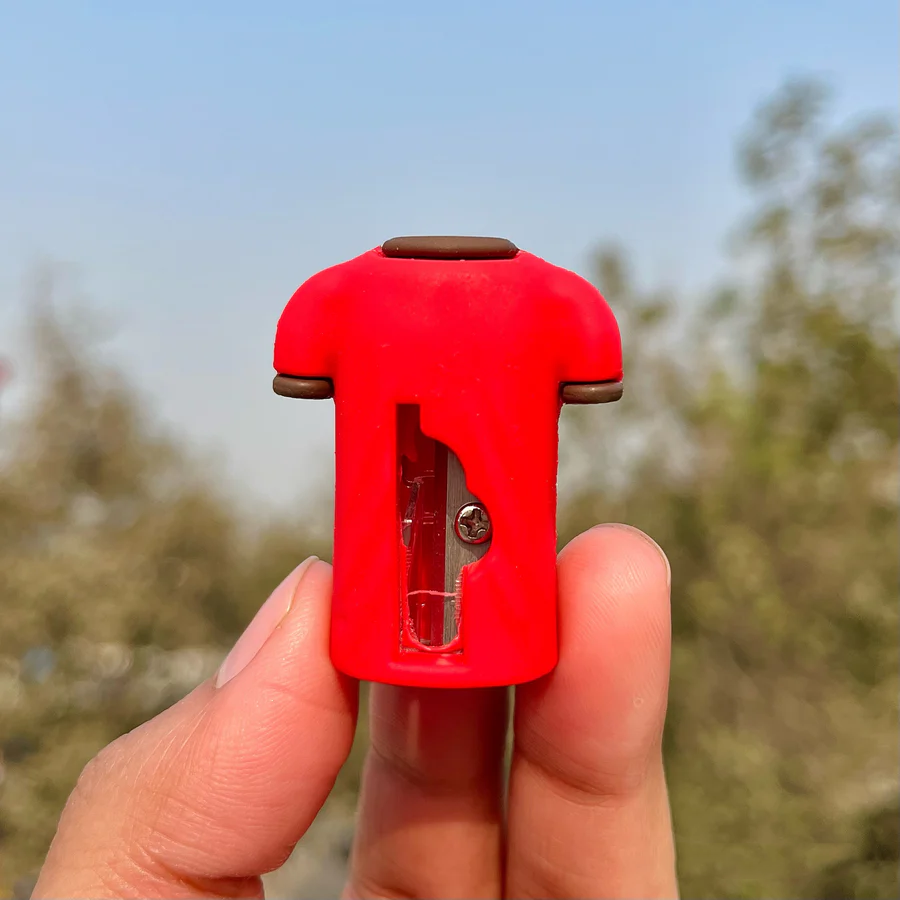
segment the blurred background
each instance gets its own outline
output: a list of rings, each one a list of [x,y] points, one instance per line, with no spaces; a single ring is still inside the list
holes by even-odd
[[[673,570],[674,655],[666,750],[683,897],[889,898],[898,896],[898,306],[897,5],[846,0],[611,4],[595,2],[411,4],[0,4],[0,895],[27,898],[64,802],[85,762],[111,739],[162,710],[211,673],[269,591],[309,552],[330,558],[333,405],[280,400],[271,393],[271,346],[278,314],[305,277],[402,233],[495,234],[594,279],[623,326],[627,392],[619,405],[563,412],[560,481],[560,543],[600,520],[628,521],[652,534],[668,552]],[[363,716],[355,749],[329,802],[291,860],[267,880],[271,897],[337,897],[353,825],[353,803],[367,733]]]

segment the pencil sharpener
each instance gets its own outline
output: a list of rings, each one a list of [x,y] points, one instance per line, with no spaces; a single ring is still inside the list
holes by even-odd
[[[618,324],[604,299],[588,281],[496,237],[401,237],[312,276],[293,295],[279,319],[274,350],[274,392],[291,398],[335,399],[335,484],[334,573],[330,649],[335,668],[360,680],[427,687],[472,687],[524,683],[551,672],[557,662],[556,518],[559,414],[563,403],[606,403],[622,394],[622,355]]]

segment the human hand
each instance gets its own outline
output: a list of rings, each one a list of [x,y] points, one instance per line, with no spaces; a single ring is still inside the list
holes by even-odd
[[[507,690],[428,690],[372,685],[371,738],[345,897],[677,897],[673,839],[661,751],[670,654],[669,569],[662,552],[643,534],[625,526],[600,526],[574,539],[559,555],[560,663],[550,675],[515,689],[515,746],[507,795],[503,775]],[[356,718],[357,684],[333,670],[328,654],[331,567],[315,558],[302,564],[274,591],[216,674],[172,708],[107,747],[87,766],[64,812],[32,898],[211,897],[262,898],[261,875],[282,864],[321,808],[351,747]]]

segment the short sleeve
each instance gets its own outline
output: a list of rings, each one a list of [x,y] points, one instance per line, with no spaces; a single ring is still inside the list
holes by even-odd
[[[557,354],[559,381],[564,382],[599,382],[622,379],[622,354],[620,333],[614,314],[605,299],[595,287],[583,278],[563,269],[557,269],[551,279],[551,286],[559,312]]]
[[[317,274],[302,284],[290,299],[278,322],[274,351],[274,369],[280,374],[311,378],[333,378],[337,351],[337,330],[342,303],[341,278],[336,266]]]

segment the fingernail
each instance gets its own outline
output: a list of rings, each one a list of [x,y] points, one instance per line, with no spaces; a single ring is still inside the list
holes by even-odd
[[[657,542],[644,532],[633,526],[622,523],[613,523],[594,526],[596,528],[610,528],[628,531],[643,539],[644,541],[652,546],[661,558],[665,567],[667,588],[671,591],[671,580],[672,576],[670,563],[666,554]]]
[[[249,625],[240,637],[223,662],[216,676],[215,688],[221,688],[237,675],[249,664],[290,611],[295,594],[307,571],[318,558],[312,555],[297,567],[273,592],[260,608]]]

